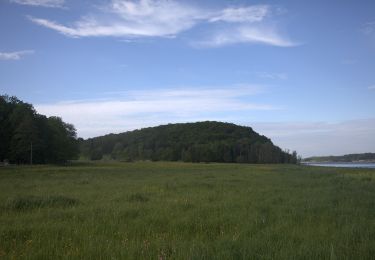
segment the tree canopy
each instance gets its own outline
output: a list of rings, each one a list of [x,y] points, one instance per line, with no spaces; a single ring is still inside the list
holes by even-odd
[[[77,142],[76,131],[73,125],[63,122],[61,118],[57,117],[48,117],[38,114],[32,105],[24,102],[14,97],[3,95],[0,99],[0,161],[8,160],[12,163],[22,164],[34,162],[39,164],[48,163],[63,163],[71,159],[76,159],[79,153],[78,140]]]
[[[117,134],[112,134],[88,139],[81,142],[81,155],[92,160],[98,160],[105,156],[122,161],[144,160],[163,161],[207,162],[227,162],[250,163],[297,163],[297,155],[295,151],[291,154],[281,149],[273,144],[270,139],[257,133],[250,127],[240,126],[229,123],[207,121],[203,122],[178,124],[171,124],[148,128]]]

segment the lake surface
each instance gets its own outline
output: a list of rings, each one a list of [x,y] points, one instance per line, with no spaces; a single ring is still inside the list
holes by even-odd
[[[375,169],[375,163],[304,163],[304,165],[315,166],[331,167],[335,167],[352,168],[371,168]]]

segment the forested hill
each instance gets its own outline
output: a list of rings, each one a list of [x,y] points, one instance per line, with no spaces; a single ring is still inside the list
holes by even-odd
[[[98,160],[104,157],[122,161],[145,160],[164,161],[207,162],[228,162],[251,163],[296,163],[297,159],[297,153],[290,154],[283,151],[272,143],[270,139],[257,133],[250,127],[239,126],[234,124],[218,122],[207,121],[205,122],[175,124],[171,124],[148,128],[117,134],[111,134],[85,140],[81,143],[81,156],[87,158],[94,160]]]
[[[327,156],[313,157],[305,158],[304,161],[309,162],[355,162],[364,161],[371,162],[375,162],[375,153],[362,153],[360,154],[350,154],[339,156]]]

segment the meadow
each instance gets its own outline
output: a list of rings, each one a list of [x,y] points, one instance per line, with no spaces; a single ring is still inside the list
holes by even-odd
[[[206,164],[154,162],[137,162],[133,163],[77,163],[70,166],[13,166],[0,168],[0,259],[7,259],[375,259],[375,169],[350,169],[315,167],[292,165]]]

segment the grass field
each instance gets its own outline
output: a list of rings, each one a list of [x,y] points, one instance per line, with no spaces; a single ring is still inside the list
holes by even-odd
[[[67,167],[44,166],[0,168],[0,258],[5,259],[249,259],[375,259],[375,170],[326,168],[301,166],[271,165],[159,163],[144,162],[140,163],[117,163],[79,164]]]

